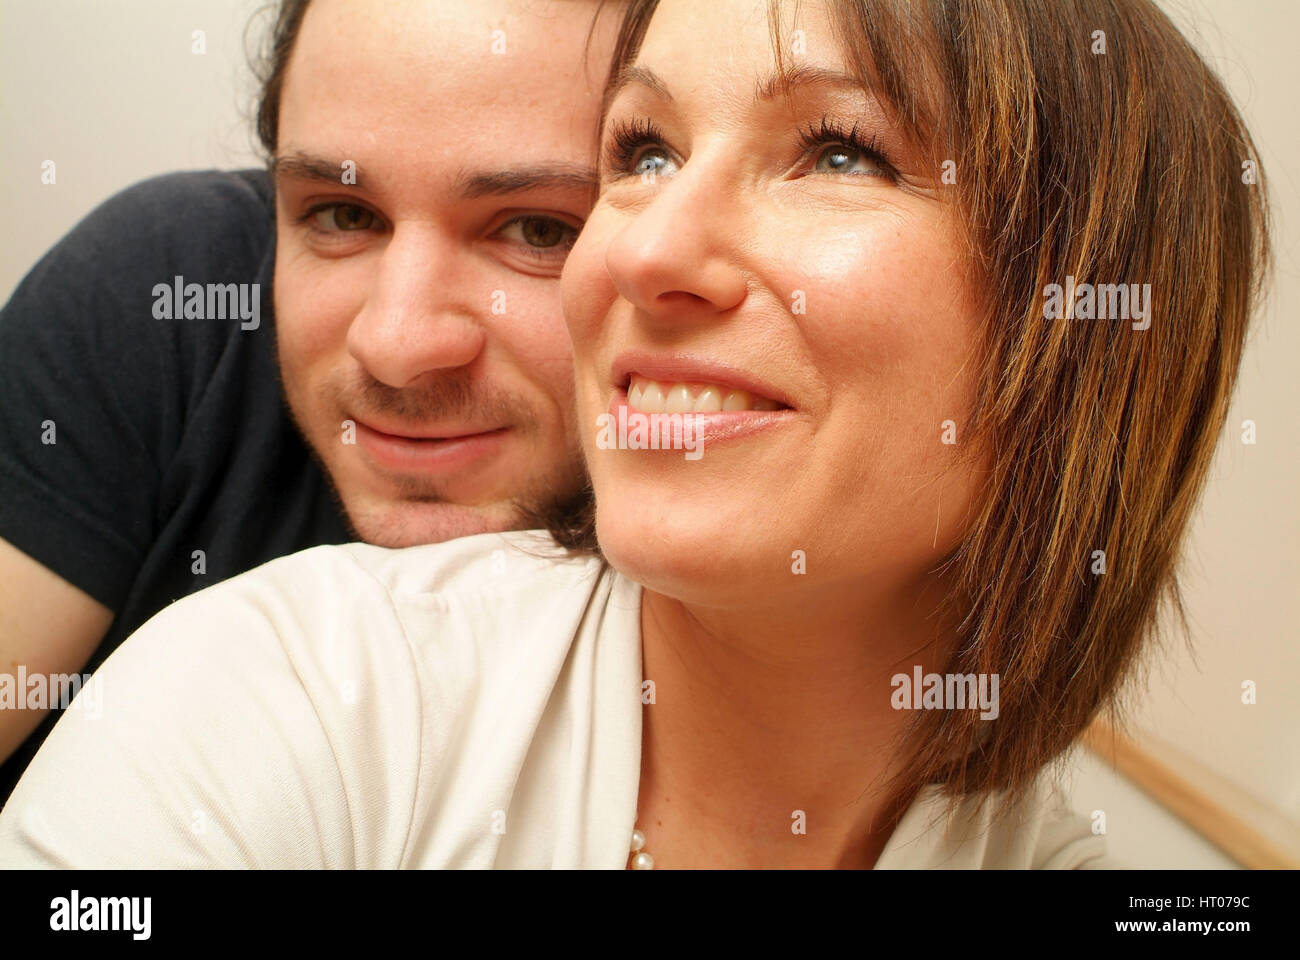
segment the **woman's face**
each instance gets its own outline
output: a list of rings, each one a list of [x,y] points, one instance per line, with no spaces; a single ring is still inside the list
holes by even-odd
[[[887,588],[910,581],[952,548],[964,525],[976,481],[958,461],[972,395],[976,296],[966,285],[958,223],[938,178],[866,93],[853,83],[822,4],[803,3],[798,23],[783,22],[788,91],[777,83],[766,0],[663,0],[632,69],[612,99],[602,137],[602,194],[565,266],[562,295],[575,351],[579,422],[596,494],[598,539],[613,565],[656,592],[712,606],[777,602],[817,587],[860,591],[866,577]],[[606,449],[616,430],[598,428],[598,418],[631,401],[631,411],[715,410],[697,419],[703,455],[688,457],[683,450]]]

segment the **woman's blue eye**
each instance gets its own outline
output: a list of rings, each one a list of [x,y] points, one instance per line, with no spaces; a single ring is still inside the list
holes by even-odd
[[[837,143],[825,149],[816,159],[815,170],[821,173],[836,173],[856,175],[886,175],[881,165],[859,149]]]
[[[801,140],[815,159],[811,173],[856,176],[870,176],[892,181],[897,181],[896,169],[884,152],[877,148],[875,134],[868,140],[860,139],[858,123],[854,123],[851,128],[829,117],[823,117],[820,123],[811,125],[801,133]]]
[[[648,181],[661,175],[670,176],[676,168],[670,168],[673,162],[668,151],[663,145],[663,136],[657,125],[651,120],[644,118],[612,120],[608,127],[606,144],[603,149],[602,164],[607,176],[611,175],[615,178],[628,177],[638,177]]]
[[[671,163],[670,159],[662,149],[651,147],[641,153],[632,166],[631,173],[637,176],[644,176],[649,175],[654,176],[663,175]]]

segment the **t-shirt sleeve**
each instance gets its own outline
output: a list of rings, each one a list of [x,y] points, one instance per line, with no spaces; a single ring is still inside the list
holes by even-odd
[[[0,868],[392,868],[402,864],[413,814],[419,769],[420,698],[409,647],[386,591],[337,548],[324,547],[284,558],[172,604],[149,621],[112,654],[61,718],[0,814]]]
[[[209,173],[168,174],[128,188],[93,211],[35,265],[0,312],[0,536],[113,610],[119,611],[161,522],[156,512],[161,476],[183,429],[185,384],[203,378],[203,370],[182,369],[197,351],[181,349],[184,338],[212,336],[211,326],[154,317],[154,288],[202,265],[246,260],[258,230],[266,232],[267,204],[240,175]]]

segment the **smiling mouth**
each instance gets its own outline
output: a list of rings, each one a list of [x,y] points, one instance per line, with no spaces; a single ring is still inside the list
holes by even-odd
[[[703,382],[662,382],[632,373],[626,386],[628,407],[632,410],[648,414],[745,412],[750,411],[763,412],[790,409],[776,400],[724,385]]]
[[[506,428],[499,428],[479,430],[470,430],[460,433],[433,433],[427,434],[385,431],[367,422],[355,421],[360,425],[372,433],[387,440],[433,445],[450,443],[479,437],[483,437],[503,432]]]
[[[452,476],[481,466],[503,451],[510,428],[489,429],[482,432],[419,436],[383,432],[363,421],[356,421],[356,440],[372,465],[384,472],[403,474],[417,473],[432,476]]]

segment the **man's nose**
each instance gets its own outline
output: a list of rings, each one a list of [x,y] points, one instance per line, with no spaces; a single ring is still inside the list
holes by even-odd
[[[475,282],[469,251],[427,224],[397,226],[381,256],[377,272],[363,308],[349,327],[347,348],[373,378],[398,389],[406,386],[426,373],[467,366],[483,351],[487,332],[475,318],[489,305],[491,292]]]

